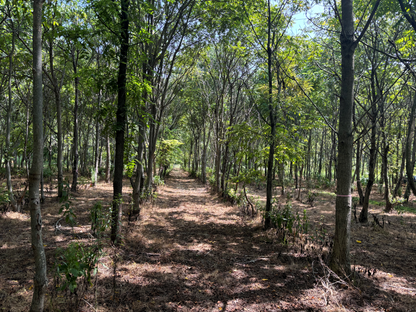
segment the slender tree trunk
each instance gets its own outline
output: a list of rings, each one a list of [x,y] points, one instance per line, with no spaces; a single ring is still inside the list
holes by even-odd
[[[112,223],[111,230],[111,241],[115,244],[121,244],[121,238],[122,194],[123,179],[124,160],[124,151],[125,131],[127,112],[126,93],[127,67],[129,43],[129,18],[128,14],[129,6],[129,0],[121,0],[120,25],[121,36],[120,49],[120,60],[117,86],[118,86],[117,126],[116,135],[116,147],[115,166],[113,186],[114,193],[113,198]]]
[[[20,207],[18,207],[16,201],[14,197],[13,190],[11,175],[11,152],[10,148],[11,130],[11,117],[13,108],[12,103],[12,84],[13,62],[13,58],[15,47],[15,35],[14,24],[10,18],[12,25],[12,49],[9,56],[9,70],[8,75],[9,73],[8,82],[8,101],[6,121],[7,124],[6,129],[6,144],[5,148],[6,152],[5,154],[6,158],[6,172],[7,186],[9,197],[10,203],[14,209],[20,212]]]
[[[356,152],[356,174],[357,188],[359,196],[359,205],[362,205],[364,201],[364,196],[361,183],[360,167],[361,163],[361,144],[360,140],[357,141]]]
[[[385,183],[384,198],[386,202],[385,211],[387,213],[391,211],[393,207],[392,208],[392,204],[390,200],[389,184],[388,173],[388,159],[389,145],[387,142],[385,133],[383,130],[383,152],[382,156],[383,166],[383,175]]]
[[[369,174],[364,196],[363,207],[360,213],[359,218],[360,223],[368,223],[368,214],[369,200],[375,179],[375,165],[377,154],[377,144],[376,140],[377,128],[377,122],[378,110],[375,103],[378,99],[374,96],[373,97],[374,100],[372,110],[372,116],[371,143],[370,150],[369,165],[368,170]]]
[[[222,168],[221,185],[221,189],[222,195],[225,195],[226,190],[225,186],[226,174],[228,162],[229,146],[228,140],[225,145],[224,153],[223,157]]]
[[[111,159],[110,141],[110,138],[108,133],[107,132],[106,139],[106,168],[105,181],[106,183],[110,183]]]
[[[334,157],[334,151],[335,149],[333,136],[335,135],[332,131],[331,136],[331,147],[329,160],[328,171],[328,177],[327,175],[328,181],[332,181],[332,165]]]
[[[279,178],[281,182],[282,187],[281,190],[281,195],[284,195],[285,194],[285,190],[284,175],[284,163],[282,160],[279,164]]]
[[[145,127],[143,119],[140,125],[138,147],[137,162],[137,166],[135,182],[133,186],[133,211],[132,213],[139,215],[140,213],[140,197],[141,193],[142,185],[145,182],[142,180],[143,172],[143,167],[142,163],[143,159],[143,148],[145,132]]]
[[[26,171],[27,179],[29,179],[29,156],[27,152],[27,147],[29,135],[30,114],[30,108],[29,101],[27,101],[26,112],[26,120],[25,137],[24,156],[26,167]],[[1,160],[1,156],[0,158]]]
[[[299,183],[298,178],[298,167],[297,163],[296,163],[294,171],[295,171],[295,189],[298,189],[298,183],[299,185],[298,181]]]
[[[42,8],[43,0],[33,0],[33,78],[33,160],[29,180],[29,203],[31,219],[31,238],[35,261],[35,270],[33,294],[30,310],[32,312],[41,312],[44,308],[44,301],[46,290],[48,283],[46,272],[46,259],[42,237],[42,219],[40,206],[39,191],[40,176],[41,176],[43,164],[43,124],[42,119],[43,115],[42,78]]]
[[[78,55],[79,53],[73,47],[72,56],[72,60],[74,73],[75,77],[74,81],[75,85],[75,94],[74,109],[73,113],[74,117],[73,140],[73,164],[72,168],[73,178],[71,189],[71,191],[76,192],[77,190],[78,168],[78,160],[79,156],[78,151],[78,112],[79,98],[78,100],[79,92],[79,78],[77,75]]]
[[[354,94],[354,54],[357,43],[355,42],[354,35],[353,0],[342,0],[342,20],[343,30],[340,37],[342,61],[342,74],[340,104],[339,126],[338,139],[338,161],[339,165],[336,173],[337,181],[336,213],[335,220],[335,232],[333,250],[330,266],[336,273],[349,275],[351,271],[350,264],[350,234],[351,212],[351,186],[352,164],[353,139],[352,126],[352,118]]]
[[[409,117],[408,125],[408,129],[406,143],[406,173],[408,180],[408,185],[410,188],[414,195],[416,195],[416,186],[413,180],[414,162],[411,161],[412,149],[412,140],[414,135],[415,123],[416,101],[416,94],[415,92],[414,96]]]
[[[96,132],[95,136],[96,138],[95,147],[95,151],[94,170],[94,186],[96,186],[98,181],[99,162],[100,142],[100,126],[99,119],[97,116],[96,125]],[[101,102],[101,88],[98,93],[98,99],[97,103],[99,109],[100,108]]]
[[[275,114],[273,106],[273,102],[272,67],[272,62],[276,62],[272,58],[272,41],[271,32],[272,30],[271,17],[270,0],[268,0],[268,35],[267,49],[268,77],[268,104],[270,128],[269,147],[269,155],[267,167],[266,199],[265,216],[264,225],[265,229],[271,228],[271,218],[270,214],[272,206],[272,191],[273,173],[274,155],[275,145],[276,125]],[[279,73],[276,74],[279,76]]]
[[[208,143],[210,140],[210,136],[211,132],[209,130],[208,134],[208,138],[206,140],[206,133],[205,128],[204,126],[203,137],[203,146],[202,157],[201,176],[202,182],[205,186],[206,182],[206,175],[207,157],[207,153]]]
[[[215,156],[215,182],[216,180],[215,191],[218,192],[219,192],[220,182],[220,168],[221,154],[220,137],[219,139],[218,129],[217,131],[216,149]],[[218,125],[217,128],[219,128]]]
[[[153,176],[154,167],[153,169],[155,159],[156,141],[157,139],[155,119],[156,117],[156,105],[153,103],[151,103],[151,115],[153,116],[153,120],[150,121],[149,139],[148,150],[148,157],[147,178],[147,186],[146,186],[149,194],[153,193],[152,192],[152,188]]]
[[[396,181],[396,185],[393,192],[393,197],[397,197],[398,195],[399,188],[400,188],[402,183],[403,177],[404,168],[405,162],[405,155],[406,157],[405,148],[402,153],[402,159],[400,167],[398,174],[398,177]]]
[[[324,153],[324,144],[326,131],[324,130],[323,130],[321,143],[320,148],[319,156],[318,169],[318,175],[321,176],[322,170],[322,164]]]
[[[311,173],[311,150],[312,134],[312,130],[309,130],[308,146],[307,151],[307,162],[306,175],[307,181],[310,181]]]

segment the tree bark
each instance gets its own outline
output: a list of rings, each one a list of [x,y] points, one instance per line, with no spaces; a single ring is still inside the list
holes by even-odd
[[[413,163],[411,159],[412,151],[412,140],[414,135],[415,123],[416,101],[416,94],[415,92],[414,96],[409,117],[408,125],[408,129],[406,143],[406,172],[408,180],[408,185],[415,196],[416,194],[416,186],[414,180],[413,182],[414,161]]]
[[[397,197],[398,195],[399,188],[400,188],[402,183],[403,177],[404,168],[405,162],[405,155],[406,157],[405,149],[402,153],[402,158],[401,165],[399,170],[397,179],[395,188],[394,189],[393,193],[393,197]]]
[[[143,172],[143,164],[142,166],[143,158],[143,146],[144,142],[145,130],[144,120],[140,120],[140,127],[138,145],[137,163],[136,176],[135,181],[133,187],[133,214],[138,215],[140,214],[140,197],[141,193],[142,185],[145,182],[142,180]]]
[[[8,101],[6,121],[7,126],[6,127],[6,144],[5,148],[6,152],[5,154],[6,162],[6,172],[7,186],[9,198],[10,202],[12,206],[16,211],[20,212],[20,207],[18,207],[16,201],[14,197],[11,176],[11,161],[10,163],[11,155],[10,150],[11,128],[11,117],[13,109],[12,102],[12,88],[11,84],[12,80],[13,64],[13,58],[15,47],[15,34],[14,25],[11,18],[12,28],[12,49],[9,56],[9,61],[8,94]]]
[[[35,272],[33,294],[30,310],[32,312],[41,312],[44,308],[44,301],[46,290],[48,283],[46,272],[46,259],[42,237],[42,220],[39,193],[39,186],[43,163],[43,124],[42,120],[43,116],[42,75],[42,10],[43,0],[34,0],[33,3],[33,160],[29,180],[29,201],[31,220],[31,238],[35,261]]]
[[[73,140],[73,164],[72,168],[73,178],[71,189],[71,191],[76,192],[77,190],[78,168],[78,160],[79,156],[78,151],[78,108],[79,102],[78,104],[79,86],[79,77],[77,76],[77,72],[78,58],[79,54],[74,47],[72,51],[72,63],[75,77],[74,81],[75,85],[75,94],[74,109],[73,113],[74,117]]]
[[[98,116],[97,115],[96,126],[96,132],[95,136],[96,140],[95,145],[95,151],[94,170],[94,186],[96,186],[98,181],[99,161],[100,138],[100,125]],[[100,88],[98,95],[98,108],[100,108],[101,96],[101,90]]]
[[[112,223],[111,228],[111,241],[116,245],[121,243],[121,227],[122,205],[122,188],[123,184],[124,154],[125,129],[127,113],[126,92],[127,69],[129,42],[129,18],[128,14],[129,6],[129,0],[121,0],[120,25],[121,32],[120,35],[120,60],[118,76],[118,100],[117,113],[116,136],[116,142],[115,165],[113,187],[114,194],[113,197]]]
[[[338,144],[338,169],[336,173],[337,179],[336,213],[335,220],[335,231],[333,251],[330,265],[334,272],[344,275],[349,275],[351,271],[350,266],[350,234],[351,212],[351,186],[352,164],[353,139],[352,126],[352,117],[354,94],[354,54],[357,44],[354,37],[353,0],[342,0],[342,22],[343,30],[340,34],[342,62],[342,72],[339,121]]]
[[[364,196],[361,183],[360,167],[361,163],[361,144],[360,140],[357,141],[356,150],[356,173],[357,189],[359,196],[359,205],[362,205],[364,200]]]
[[[108,133],[107,132],[106,139],[106,167],[105,182],[108,183],[110,182],[111,160],[111,155],[110,142],[110,138]]]
[[[270,214],[272,207],[272,190],[273,174],[274,154],[275,146],[276,124],[275,115],[273,105],[273,98],[272,94],[273,90],[272,79],[273,79],[272,72],[272,63],[273,61],[272,56],[273,50],[272,52],[271,15],[270,0],[268,0],[268,18],[267,53],[268,75],[268,104],[270,128],[269,147],[269,154],[267,166],[267,173],[266,196],[265,219],[264,225],[265,229],[271,228],[271,218]]]

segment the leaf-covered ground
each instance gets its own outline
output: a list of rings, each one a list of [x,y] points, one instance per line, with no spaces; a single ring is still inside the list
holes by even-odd
[[[46,305],[47,311],[248,311],[416,311],[416,222],[414,214],[383,214],[380,206],[371,206],[370,213],[376,214],[381,222],[384,215],[384,229],[373,223],[363,226],[353,221],[351,247],[353,266],[360,278],[345,282],[332,275],[322,259],[327,259],[334,219],[334,196],[329,192],[316,191],[317,197],[312,208],[308,203],[293,200],[293,209],[301,214],[305,208],[310,221],[309,236],[290,237],[287,244],[282,244],[275,230],[263,231],[260,217],[252,218],[243,214],[238,207],[229,204],[210,192],[209,188],[190,178],[182,171],[174,170],[164,186],[159,187],[155,201],[144,204],[140,221],[128,222],[127,215],[123,221],[124,245],[118,248],[105,245],[105,255],[100,259],[99,272],[86,292],[81,284],[76,296],[64,291],[55,291],[54,271],[57,248],[64,248],[73,240],[89,245],[94,243],[90,228],[89,211],[95,202],[110,203],[112,196],[112,186],[102,183],[93,189],[86,183],[71,201],[78,223],[73,230],[62,221],[59,230],[55,230],[60,204],[54,199],[56,190],[50,191],[43,209],[44,223],[44,242],[48,260],[49,286]],[[27,210],[23,215],[11,211],[0,215],[0,310],[5,311],[28,311],[32,294],[33,254],[30,244],[30,226]],[[264,198],[264,190],[250,189],[251,195]],[[130,189],[126,181],[124,190],[127,202]],[[286,197],[280,197],[281,204],[286,203]]]

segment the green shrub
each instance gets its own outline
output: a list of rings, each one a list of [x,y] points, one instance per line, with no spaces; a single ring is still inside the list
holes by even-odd
[[[309,221],[305,210],[304,209],[302,217],[298,212],[294,213],[293,211],[291,202],[289,202],[282,207],[281,205],[278,205],[277,201],[273,200],[272,209],[270,212],[270,217],[272,225],[276,228],[280,238],[282,242],[287,244],[288,235],[291,235],[295,237],[302,233],[307,234],[309,227]],[[262,207],[263,213],[265,213],[264,207]]]
[[[63,186],[62,190],[62,196],[60,199],[60,203],[62,204],[60,208],[59,213],[63,213],[63,217],[65,220],[65,222],[73,228],[75,226],[76,222],[76,216],[74,212],[72,207],[72,203],[70,193],[70,189],[69,182],[66,181]]]
[[[111,217],[112,207],[110,204],[108,207],[104,207],[101,202],[99,202],[95,203],[95,204],[91,210],[90,214],[91,222],[91,228],[92,232],[95,237],[100,238],[102,233],[111,227]]]
[[[102,255],[101,247],[97,245],[91,246],[86,246],[81,243],[71,243],[66,250],[60,249],[62,248],[57,249],[57,260],[55,268],[55,275],[58,281],[57,286],[61,291],[69,289],[73,294],[80,285],[80,278],[88,286],[92,286],[91,278],[96,274],[98,269],[97,266],[99,259]]]
[[[216,181],[215,176],[213,173],[209,178],[209,182],[212,187],[216,185]]]
[[[165,184],[163,179],[161,179],[161,177],[157,175],[153,177],[153,184],[157,186],[163,186]]]

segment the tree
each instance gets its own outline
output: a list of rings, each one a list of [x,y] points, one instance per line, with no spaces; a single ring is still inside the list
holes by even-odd
[[[43,244],[42,235],[42,220],[39,193],[39,187],[43,165],[43,116],[42,112],[43,106],[42,83],[42,12],[43,0],[34,0],[33,3],[33,114],[33,140],[34,144],[33,151],[33,159],[29,179],[29,200],[31,220],[31,232],[32,246],[35,258],[35,271],[33,295],[30,311],[35,312],[41,312],[44,308],[44,299],[48,282],[46,274],[46,257]]]
[[[129,10],[130,0],[121,0],[120,3],[119,19],[120,27],[119,39],[120,45],[120,52],[118,78],[117,82],[118,94],[116,119],[116,145],[113,188],[113,205],[112,216],[111,237],[111,241],[116,244],[120,244],[121,236],[122,196],[124,161],[124,152],[125,132],[126,120],[127,116],[126,93],[127,69],[128,61],[129,39]]]
[[[338,142],[338,155],[337,188],[334,243],[330,266],[337,273],[349,275],[351,271],[350,264],[350,233],[351,211],[351,186],[353,145],[352,118],[354,98],[354,54],[355,50],[370,24],[380,2],[380,0],[376,0],[369,17],[358,38],[355,38],[355,33],[353,11],[353,0],[342,0],[341,5],[342,16],[340,21],[341,25],[341,31],[340,38],[342,61],[341,85]]]

